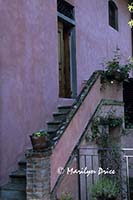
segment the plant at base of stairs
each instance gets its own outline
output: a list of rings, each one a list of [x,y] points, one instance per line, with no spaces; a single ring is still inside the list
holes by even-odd
[[[91,193],[92,197],[96,199],[97,200],[116,200],[117,197],[119,192],[119,188],[117,182],[114,180],[113,182],[111,179],[103,177],[102,177],[92,186],[91,191]]]

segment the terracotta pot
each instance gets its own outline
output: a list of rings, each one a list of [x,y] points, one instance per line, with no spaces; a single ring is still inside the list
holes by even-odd
[[[42,136],[38,137],[34,136],[30,136],[31,142],[34,150],[43,150],[47,148],[48,148],[49,144],[49,140],[47,136]]]
[[[111,74],[112,75],[108,75],[106,76],[108,80],[113,81],[111,80],[115,80],[115,76]]]
[[[120,81],[118,82],[124,81],[127,77],[125,75],[118,72],[115,72],[115,80]]]
[[[127,77],[128,79],[128,74],[126,77],[125,75],[121,73],[116,71],[117,72],[111,73],[113,74],[108,74],[107,76],[108,80],[112,81],[115,80],[119,82],[124,81]]]

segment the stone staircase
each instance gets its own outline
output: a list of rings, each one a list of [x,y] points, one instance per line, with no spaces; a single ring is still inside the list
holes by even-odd
[[[9,175],[10,179],[10,181],[5,185],[0,188],[0,200],[25,200],[26,198],[26,162],[25,160],[21,160],[18,164],[19,165],[18,170],[13,172]]]
[[[10,181],[5,185],[0,187],[0,200],[26,200],[26,161],[27,160],[23,159],[18,162],[18,170],[17,170],[13,172],[9,175],[10,179]],[[62,123],[64,123],[66,119],[67,115],[71,109],[71,106],[67,105],[68,106],[58,106],[57,112],[53,113],[53,120],[48,122],[47,123],[47,130],[50,136],[50,138],[53,143],[56,141],[57,134],[58,129],[62,126]]]
[[[99,90],[100,80],[100,74],[97,72],[92,75],[76,100],[73,104],[73,106],[57,106],[57,112],[53,113],[53,120],[48,122],[47,123],[47,132],[49,133],[50,137],[53,147],[51,162],[51,177],[54,177],[56,169],[61,165],[65,169],[70,160],[74,158],[70,155],[72,155],[75,149],[78,145],[82,138],[84,132],[93,118],[95,113],[100,106],[104,103],[107,103],[103,101],[107,99],[112,99],[111,93],[109,94],[104,91]],[[10,182],[7,184],[1,187],[0,194],[0,200],[26,200],[26,160],[22,160],[18,163],[19,167],[18,170],[10,174]],[[56,191],[56,188],[62,177],[56,173],[55,179],[51,180],[52,186],[52,192]],[[65,150],[65,156],[61,161],[62,151],[58,150],[63,149],[66,142],[66,137],[71,143],[67,142],[67,147]],[[115,94],[115,98],[120,101],[120,94],[112,89]],[[76,126],[76,134],[71,135],[71,130],[75,131]],[[113,104],[109,101],[109,105]],[[111,102],[116,100],[114,98]],[[91,109],[89,106],[87,105],[91,105]],[[58,160],[58,163],[54,162]],[[33,188],[31,185],[31,191]],[[71,136],[73,138],[71,141]],[[80,122],[79,124],[76,122]]]
[[[47,122],[47,130],[50,136],[51,140],[53,140],[53,142],[55,141],[58,133],[57,132],[60,127],[61,127],[63,122],[65,122],[67,115],[70,111],[71,110],[71,106],[58,106],[58,111],[54,113],[53,114],[53,121]]]

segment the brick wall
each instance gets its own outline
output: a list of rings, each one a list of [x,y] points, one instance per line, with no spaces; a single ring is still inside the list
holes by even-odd
[[[27,200],[50,200],[50,159],[51,151],[49,150],[41,152],[36,152],[32,150],[31,150],[26,153],[27,161],[27,189]]]

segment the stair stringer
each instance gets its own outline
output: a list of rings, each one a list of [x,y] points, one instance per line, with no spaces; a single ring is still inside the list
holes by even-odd
[[[78,156],[78,151],[81,146],[82,148],[82,143],[83,143],[88,140],[88,136],[90,136],[91,132],[91,126],[92,122],[95,117],[100,116],[100,114],[106,110],[106,111],[111,109],[115,109],[116,113],[116,117],[119,113],[122,118],[123,118],[124,110],[124,106],[123,102],[114,100],[106,99],[101,99],[100,103],[97,106],[93,114],[89,120],[78,142],[74,148],[71,154],[71,155],[67,161],[63,169],[63,173],[59,176],[55,185],[52,191],[51,192],[51,196],[52,200],[54,200],[55,197],[57,192],[58,187],[59,187],[63,180],[66,175],[67,169],[68,168],[70,167],[74,159],[74,158]],[[92,147],[92,144],[89,142],[90,147]],[[93,145],[95,145],[94,143]]]
[[[58,168],[61,167],[64,169],[66,164],[71,156],[75,148],[79,142],[81,137],[82,137],[83,133],[86,128],[88,123],[91,119],[93,116],[95,112],[97,107],[101,104],[102,99],[120,100],[120,96],[118,92],[110,91],[109,92],[101,90],[101,84],[100,77],[101,71],[97,71],[99,72],[95,72],[87,82],[87,83],[81,92],[77,100],[72,107],[72,109],[69,114],[67,118],[65,123],[63,125],[57,132],[58,137],[54,147],[52,151],[51,160],[51,191],[53,191],[56,184],[58,180],[60,175],[57,172]]]

